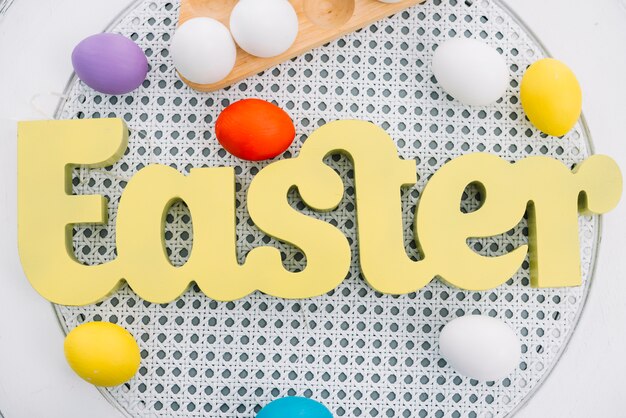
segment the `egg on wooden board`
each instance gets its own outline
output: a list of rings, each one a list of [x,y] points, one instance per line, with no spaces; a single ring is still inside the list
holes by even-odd
[[[83,40],[74,48],[71,58],[73,67],[76,74],[86,85],[99,92],[112,95],[129,93],[141,85],[145,79],[149,67],[147,59],[142,49],[131,40],[121,35],[112,33],[104,33],[91,36]]]
[[[531,123],[543,132],[557,137],[564,135],[571,130],[578,120],[582,110],[582,92],[576,76],[564,63],[552,58],[546,58],[533,63],[524,73],[520,87],[520,100],[523,108]]]
[[[462,375],[475,379],[485,381],[495,381],[504,378],[518,367],[520,359],[520,342],[514,331],[501,320],[487,316],[479,315],[467,315],[453,320],[446,325],[441,332],[439,339],[439,346],[440,352],[449,365]]]
[[[478,40],[462,38],[454,38],[438,46],[433,56],[432,63],[432,71],[442,89],[461,103],[468,105],[488,105],[503,97],[509,84],[509,72],[504,58],[493,48]]]
[[[257,161],[274,158],[285,151],[291,144],[295,137],[295,127],[289,115],[279,107],[269,102],[258,99],[244,99],[230,105],[222,111],[217,119],[215,128],[218,141],[228,152],[244,160]]]
[[[173,37],[170,49],[174,65],[179,74],[190,82],[202,84],[209,84],[218,82],[225,78],[234,68],[237,53],[235,44],[228,29],[220,22],[214,19],[206,17],[198,17],[186,21],[177,28]]]
[[[245,51],[252,55],[265,58],[279,55],[288,50],[294,42],[298,33],[298,17],[291,3],[287,0],[240,0],[232,10],[230,18],[230,30],[237,44]]]
[[[133,377],[139,367],[141,358],[139,348],[133,336],[123,328],[115,324],[104,322],[91,322],[80,325],[67,334],[64,344],[65,357],[69,365],[81,378],[94,385],[107,387],[120,385]]]
[[[322,404],[314,400],[302,397],[285,397],[273,401],[259,411],[256,418],[333,418],[332,413]]]

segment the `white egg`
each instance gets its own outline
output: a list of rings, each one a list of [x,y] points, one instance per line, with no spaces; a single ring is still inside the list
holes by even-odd
[[[298,33],[298,17],[291,3],[287,0],[240,0],[232,10],[230,18],[230,30],[237,44],[244,50],[254,56],[267,58],[279,55],[288,50],[294,42]]]
[[[188,20],[178,27],[173,37],[170,50],[175,68],[183,77],[192,82],[202,84],[208,84],[215,83],[225,78],[234,67],[236,59],[236,46],[226,26],[214,19],[206,17],[200,17]]]
[[[453,320],[446,325],[441,332],[439,339],[440,352],[449,365],[461,374],[474,379],[485,381],[496,381],[504,378],[518,367],[520,359],[520,342],[515,332],[499,319],[480,315],[467,315]]]
[[[480,41],[462,38],[456,38],[439,45],[434,54],[432,62],[432,70],[438,82],[445,92],[464,104],[471,105],[487,105],[496,101],[504,95],[509,84],[509,73],[505,60],[495,49]]]

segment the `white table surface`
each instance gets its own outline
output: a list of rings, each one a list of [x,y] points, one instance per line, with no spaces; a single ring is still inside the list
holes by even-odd
[[[6,418],[85,418],[111,418],[122,416],[93,387],[76,377],[63,358],[63,336],[51,306],[31,288],[20,267],[17,251],[16,212],[16,120],[41,119],[53,113],[57,100],[50,92],[61,93],[71,74],[70,53],[75,44],[86,36],[101,31],[131,1],[127,0],[16,0],[6,15],[0,18],[0,221],[3,228],[0,238],[0,409]],[[552,418],[625,417],[624,399],[626,394],[626,282],[623,272],[626,266],[626,197],[617,209],[604,217],[603,235],[597,269],[589,298],[578,327],[565,353],[545,383],[516,416],[524,418]],[[611,155],[626,173],[626,0],[505,0],[540,38],[552,55],[566,62],[578,76],[584,91],[584,112],[593,136],[596,152]],[[32,107],[31,97],[43,94],[37,101],[39,110]]]

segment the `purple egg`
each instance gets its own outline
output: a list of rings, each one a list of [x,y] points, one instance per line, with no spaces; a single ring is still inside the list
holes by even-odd
[[[79,43],[72,52],[72,63],[77,76],[90,87],[99,92],[112,95],[128,93],[142,84],[148,71],[148,61],[142,49],[130,39],[118,34],[103,33],[88,37]]]

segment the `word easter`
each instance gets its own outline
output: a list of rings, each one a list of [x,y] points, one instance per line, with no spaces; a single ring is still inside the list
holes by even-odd
[[[121,119],[22,122],[19,126],[18,220],[20,256],[26,275],[36,290],[52,302],[68,305],[92,304],[113,292],[125,280],[142,299],[161,304],[179,297],[193,281],[210,297],[222,301],[236,300],[256,290],[281,298],[310,298],[333,290],[347,275],[352,258],[348,239],[334,226],[296,211],[287,200],[289,190],[296,187],[305,203],[317,212],[335,209],[343,198],[344,185],[338,173],[322,162],[327,155],[338,152],[346,154],[354,164],[360,264],[364,278],[374,289],[387,294],[405,294],[421,288],[437,276],[451,285],[470,290],[484,290],[500,286],[516,272],[529,251],[532,287],[576,286],[581,283],[577,212],[601,214],[616,206],[622,191],[622,176],[615,162],[607,156],[594,155],[571,170],[557,160],[541,156],[527,158],[512,164],[493,155],[481,153],[465,155],[448,162],[434,174],[422,192],[415,218],[415,237],[422,259],[416,262],[408,257],[404,247],[401,199],[401,187],[417,183],[416,161],[400,159],[392,139],[384,130],[364,121],[335,121],[316,130],[305,142],[298,157],[274,162],[260,171],[251,183],[247,196],[248,211],[255,224],[267,234],[297,247],[306,255],[307,267],[299,273],[284,269],[278,249],[264,245],[250,251],[243,266],[237,262],[235,224],[235,177],[233,167],[193,168],[188,177],[165,165],[150,165],[138,171],[126,186],[119,203],[116,225],[117,258],[104,264],[88,266],[77,261],[72,250],[72,224],[106,222],[107,207],[103,195],[72,195],[71,174],[73,166],[104,167],[118,160],[127,147],[127,128]],[[166,253],[163,232],[165,215],[172,204],[181,200],[187,204],[193,217],[194,243],[189,261],[181,267],[172,266]],[[495,236],[516,226],[527,210],[529,219],[529,243],[495,258],[478,254],[467,246],[467,238]],[[474,212],[462,214],[459,203],[464,190],[471,183],[482,189],[483,205]]]

